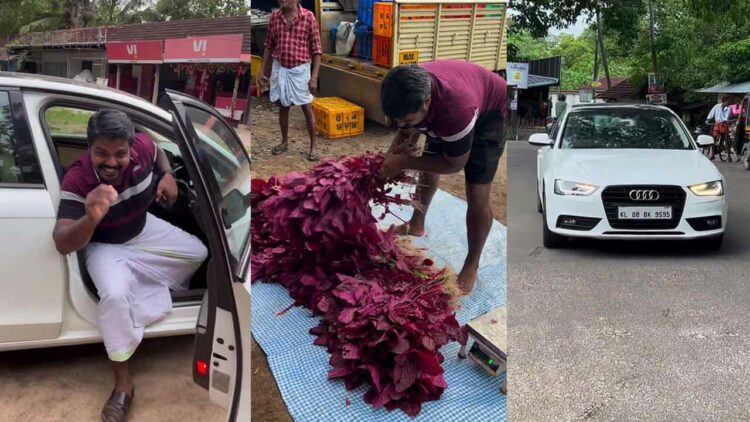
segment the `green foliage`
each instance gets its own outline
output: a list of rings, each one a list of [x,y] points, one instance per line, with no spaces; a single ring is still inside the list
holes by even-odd
[[[517,0],[512,2],[512,9],[516,12],[512,18],[519,30],[525,30],[536,37],[546,37],[550,28],[564,28],[573,24],[582,16],[587,18],[588,22],[593,22],[597,10],[601,15],[602,19],[606,21],[609,33],[615,34],[625,39],[631,39],[637,35],[636,25],[647,12],[645,0]]]
[[[726,68],[726,76],[728,81],[733,83],[742,82],[750,80],[750,38],[746,38],[740,41],[724,43],[719,49],[718,53],[721,60]]]
[[[593,78],[593,69],[595,50],[595,40],[596,36],[593,30],[587,29],[580,37],[562,34],[556,38],[556,46],[552,51],[553,55],[558,55],[562,57],[563,68],[562,73],[562,90],[576,90],[590,83]],[[618,48],[619,39],[612,37],[605,37],[605,45],[609,53],[610,74],[612,78],[629,76],[631,70],[632,60]],[[599,77],[603,79],[604,73],[600,70]]]
[[[659,72],[665,75],[665,87],[671,100],[688,102],[705,98],[704,94],[696,93],[697,89],[723,82],[740,82],[750,80],[750,11],[750,0],[654,0],[655,12],[655,47]],[[575,89],[590,82],[593,73],[595,29],[593,25],[579,37],[564,35],[539,41],[533,39],[544,36],[551,27],[565,27],[575,22],[578,16],[591,16],[599,7],[604,25],[605,40],[612,77],[627,76],[633,86],[640,87],[644,95],[648,74],[651,70],[651,47],[647,4],[646,0],[601,1],[595,0],[523,0],[512,3],[518,13],[513,22],[518,39],[509,38],[518,48],[517,57],[534,56],[540,54],[561,55],[563,60],[563,89]],[[552,47],[549,51],[539,48],[551,43]]]
[[[236,16],[246,15],[250,7],[245,0],[158,0],[155,6],[155,10],[166,20],[174,20],[194,18],[209,17]]]
[[[249,0],[0,0],[0,37],[21,33],[38,32],[60,29],[104,25],[115,25],[205,17],[238,16],[246,15],[249,9]]]

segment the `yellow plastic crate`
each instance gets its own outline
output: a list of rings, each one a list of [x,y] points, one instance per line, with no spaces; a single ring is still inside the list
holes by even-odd
[[[360,135],[364,133],[364,108],[337,97],[325,97],[323,98],[315,98],[312,105],[316,123],[316,131],[329,139],[338,139]]]

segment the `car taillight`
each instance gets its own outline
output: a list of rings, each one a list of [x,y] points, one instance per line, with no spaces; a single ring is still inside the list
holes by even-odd
[[[202,376],[206,376],[207,374],[208,365],[205,362],[201,361],[197,361],[197,373]]]

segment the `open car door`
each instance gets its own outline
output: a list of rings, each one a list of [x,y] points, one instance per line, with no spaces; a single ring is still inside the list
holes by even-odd
[[[249,278],[250,251],[250,159],[239,137],[214,108],[194,98],[168,89],[159,104],[172,114],[174,128],[186,167],[195,185],[199,213],[197,217],[209,240],[210,253],[207,276],[207,290],[204,296],[197,324],[194,349],[193,380],[208,391],[211,402],[227,407],[227,421],[250,421],[250,283],[245,281]]]

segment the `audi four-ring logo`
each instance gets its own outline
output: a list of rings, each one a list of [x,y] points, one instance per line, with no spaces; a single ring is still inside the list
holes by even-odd
[[[634,201],[655,201],[659,199],[659,192],[655,190],[631,190],[629,194],[630,199]]]

